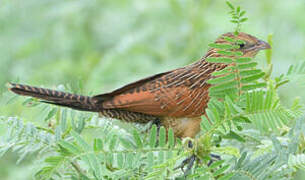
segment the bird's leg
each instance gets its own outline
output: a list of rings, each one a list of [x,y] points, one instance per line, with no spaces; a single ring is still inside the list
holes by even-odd
[[[209,161],[207,165],[208,166],[209,166],[215,161],[221,160],[221,157],[219,155],[211,154],[210,155],[211,159]]]
[[[189,172],[192,168],[194,164],[194,163],[196,160],[200,162],[201,161],[199,157],[198,157],[194,154],[191,155],[191,156],[183,160],[181,164],[173,170],[180,169],[183,171],[185,177],[187,176]],[[211,154],[210,155],[211,159],[209,161],[207,165],[208,166],[210,166],[214,161],[221,160],[221,157],[219,155]],[[188,146],[189,148],[193,148],[193,143],[190,141],[188,141]],[[184,168],[186,166],[187,164],[187,167],[185,171]]]
[[[187,175],[192,168],[194,164],[195,160],[196,162],[197,156],[194,154],[189,157],[183,160],[181,164],[175,168],[174,169],[174,170],[178,169],[182,169],[181,170],[184,174],[184,176],[188,176]],[[188,148],[193,148],[193,144],[192,141],[188,141]],[[184,168],[186,166],[187,164],[187,167],[185,171]]]
[[[155,124],[157,127],[157,139],[156,146],[160,145],[159,144],[159,135],[161,126],[161,122],[159,118],[157,119],[152,123]]]
[[[141,132],[146,133],[148,133],[152,128],[153,125],[156,125],[157,129],[157,135],[156,133],[157,139],[156,146],[158,146],[159,142],[159,133],[161,126],[161,122],[159,118],[157,118],[154,120],[149,122],[149,124],[145,126],[145,129]]]
[[[175,168],[174,169],[174,170],[178,169],[182,169],[181,170],[184,174],[184,176],[188,176],[187,175],[192,168],[196,159],[197,159],[196,155],[192,154],[194,155],[192,155],[189,157],[183,160],[181,164]],[[185,171],[184,168],[186,166],[187,164],[187,167]]]
[[[161,122],[159,118],[157,118],[157,119],[153,121],[152,125],[154,125],[154,123],[157,127],[157,134],[159,134],[159,131],[161,126]]]

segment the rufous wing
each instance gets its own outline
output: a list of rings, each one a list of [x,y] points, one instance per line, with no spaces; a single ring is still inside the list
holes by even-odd
[[[101,108],[108,109],[120,109],[130,111],[138,112],[146,114],[155,115],[164,114],[165,112],[161,113],[160,103],[157,102],[155,98],[156,94],[151,92],[149,88],[151,84],[156,82],[156,80],[171,73],[171,71],[167,71],[169,72],[160,73],[140,80],[126,85],[109,93],[102,94],[94,96],[93,98],[97,103],[101,105]]]
[[[155,75],[127,85],[114,91],[110,93],[94,96],[95,99],[98,100],[102,108],[107,109],[118,109],[142,113],[151,115],[160,116],[185,117],[200,116],[207,102],[207,87],[197,88],[191,88],[183,84],[178,85],[180,86],[170,85],[169,87],[169,83],[175,82],[170,80],[173,75],[170,73],[176,73],[172,71],[173,72],[167,72]]]

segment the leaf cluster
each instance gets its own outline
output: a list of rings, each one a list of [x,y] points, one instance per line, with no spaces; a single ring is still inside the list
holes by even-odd
[[[237,35],[240,32],[241,24],[247,21],[249,19],[245,17],[244,17],[246,13],[246,11],[245,10],[241,10],[240,6],[235,7],[230,1],[226,1],[226,3],[230,9],[231,11],[228,13],[231,15],[231,19],[230,22],[233,22],[231,23],[236,24],[235,31],[233,32]]]

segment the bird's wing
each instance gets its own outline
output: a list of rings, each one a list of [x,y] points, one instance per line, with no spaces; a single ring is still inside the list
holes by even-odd
[[[134,82],[126,85],[113,91],[109,93],[100,94],[93,97],[97,100],[100,101],[102,101],[107,100],[112,98],[123,93],[125,93],[131,91],[132,91],[138,87],[139,87],[145,84],[161,77],[167,74],[171,73],[171,71],[166,71],[168,72],[159,73],[148,77]]]
[[[196,76],[199,72],[194,72],[187,69],[176,69],[176,70],[158,74],[141,80],[127,85],[110,93],[98,95],[93,97],[95,99],[101,104],[101,108],[108,109],[118,109],[136,112],[158,116],[171,116],[175,117],[196,116],[201,115],[203,110],[207,103],[208,93],[208,85],[202,79],[202,77]]]

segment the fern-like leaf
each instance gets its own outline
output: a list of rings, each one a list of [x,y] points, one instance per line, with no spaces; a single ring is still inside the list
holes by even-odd
[[[289,156],[288,165],[290,167],[295,167],[293,168],[301,169],[305,170],[305,154],[301,154],[295,155],[290,154]]]

